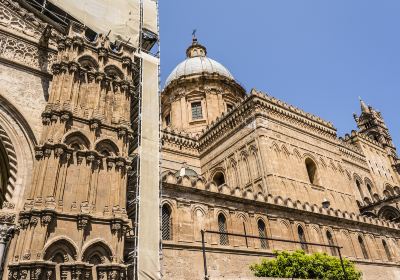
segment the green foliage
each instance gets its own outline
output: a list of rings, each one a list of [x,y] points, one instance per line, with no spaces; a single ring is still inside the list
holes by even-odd
[[[256,277],[272,277],[291,278],[314,279],[341,280],[345,280],[343,270],[339,258],[328,255],[325,253],[306,254],[302,249],[294,252],[280,251],[275,251],[276,257],[275,259],[262,259],[260,263],[251,265],[250,268]],[[355,267],[353,263],[346,259],[343,259],[344,266],[347,274],[347,280],[361,280],[361,273]]]

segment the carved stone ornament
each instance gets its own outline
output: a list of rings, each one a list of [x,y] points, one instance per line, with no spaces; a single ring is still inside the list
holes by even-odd
[[[19,221],[19,223],[22,229],[26,229],[29,224],[29,218],[27,217],[21,217]]]
[[[47,270],[46,273],[46,280],[50,280],[53,274],[53,271],[51,270]]]
[[[122,229],[122,225],[121,222],[117,221],[113,221],[111,224],[111,230],[114,234],[115,233],[121,230]]]
[[[127,133],[126,129],[124,128],[119,128],[117,133],[118,135],[118,137],[122,137],[126,135]]]
[[[42,123],[43,125],[47,125],[50,124],[51,120],[49,116],[42,116]]]
[[[14,223],[16,215],[12,213],[0,213],[0,223]]]
[[[46,226],[50,224],[52,220],[52,215],[48,214],[45,215],[41,217],[41,222],[43,226]]]
[[[85,230],[89,223],[89,217],[84,215],[79,215],[81,216],[78,216],[77,222],[77,226],[79,230]]]
[[[64,149],[60,147],[59,147],[55,149],[55,152],[54,152],[57,157],[59,157],[64,153]]]
[[[47,148],[47,149],[44,150],[44,154],[47,158],[48,157],[52,154],[51,153],[52,150]]]
[[[31,270],[31,280],[38,280],[42,272],[42,269],[40,268],[35,268]]]
[[[45,52],[41,51],[38,47],[32,43],[25,41],[20,40],[9,36],[0,35],[0,57],[19,63],[39,71],[50,72],[49,67],[56,58],[54,51],[49,51]]]
[[[30,260],[31,256],[31,253],[30,252],[26,252],[23,256],[22,259],[25,260]]]
[[[99,129],[101,123],[100,121],[96,119],[92,119],[90,122],[90,128],[91,130],[95,130]]]
[[[39,220],[38,217],[32,216],[30,220],[30,223],[32,226],[36,226]]]
[[[71,116],[70,115],[69,113],[65,113],[61,115],[61,120],[65,122],[69,120]]]
[[[42,158],[44,154],[42,150],[36,150],[35,153],[35,157],[38,159]]]
[[[124,161],[120,159],[116,161],[116,166],[119,168],[123,168],[125,165],[125,161]]]
[[[15,230],[14,226],[2,225],[0,227],[0,243],[4,243],[3,244],[7,242],[11,239],[13,235]]]
[[[107,164],[107,168],[110,169],[114,166],[114,163],[112,159],[108,159],[106,160]]]

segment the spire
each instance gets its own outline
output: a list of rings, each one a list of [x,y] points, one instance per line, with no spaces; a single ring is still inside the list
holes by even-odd
[[[197,40],[196,34],[197,30],[195,28],[192,33],[192,43],[188,48],[187,47],[186,54],[188,58],[199,57],[205,57],[207,53],[206,47],[205,47],[198,43],[198,38]]]
[[[361,109],[362,113],[370,113],[370,111],[368,107],[365,103],[361,98],[362,97],[359,97],[360,105],[361,105]]]

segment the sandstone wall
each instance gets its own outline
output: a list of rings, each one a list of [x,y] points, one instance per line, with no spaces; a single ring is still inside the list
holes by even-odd
[[[18,111],[25,119],[29,124],[34,133],[38,141],[42,128],[41,112],[42,113],[46,104],[46,100],[48,97],[49,86],[50,82],[48,77],[39,76],[31,72],[11,65],[6,65],[0,62],[0,95],[7,99]]]
[[[259,255],[246,255],[227,250],[226,252],[207,252],[207,268],[210,279],[233,279],[249,280],[258,279],[272,279],[270,278],[254,278],[249,268],[252,263],[259,262],[263,256]],[[190,279],[197,280],[204,279],[204,270],[202,252],[199,250],[186,250],[175,248],[163,248],[163,271],[164,279],[185,280]],[[400,266],[396,265],[381,264],[375,263],[361,263],[356,263],[357,268],[363,273],[363,280],[376,280],[380,279],[391,280],[400,280]]]

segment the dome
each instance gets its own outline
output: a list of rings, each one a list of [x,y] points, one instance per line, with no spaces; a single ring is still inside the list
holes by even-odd
[[[168,77],[166,80],[165,86],[168,86],[172,81],[188,75],[197,74],[207,73],[212,74],[218,74],[227,78],[234,80],[234,78],[230,72],[220,63],[206,56],[206,48],[203,46],[197,43],[197,39],[194,38],[191,46],[186,50],[187,57],[185,60],[178,64]]]
[[[197,172],[192,169],[189,168],[185,166],[183,167],[175,173],[175,176],[178,177],[188,176],[189,177],[196,177],[198,176]]]

